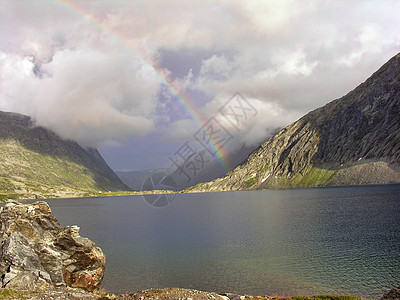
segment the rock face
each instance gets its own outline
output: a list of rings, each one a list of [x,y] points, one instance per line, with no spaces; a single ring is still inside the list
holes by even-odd
[[[79,227],[75,226],[67,227],[61,227],[57,219],[51,214],[51,210],[46,202],[39,201],[29,205],[10,200],[0,211],[0,283],[2,288],[21,290],[45,290],[50,288],[63,287],[67,286],[92,291],[99,290],[104,275],[105,267],[105,257],[101,249],[95,246],[94,242],[79,236]]]
[[[391,289],[389,292],[382,296],[380,300],[400,300],[400,285],[399,287]]]
[[[400,182],[400,54],[397,54],[384,65],[367,80],[345,96],[311,112],[282,130],[263,144],[249,156],[247,160],[225,176],[208,183],[199,184],[187,191],[218,191],[272,188],[346,185],[365,184],[394,183]]]

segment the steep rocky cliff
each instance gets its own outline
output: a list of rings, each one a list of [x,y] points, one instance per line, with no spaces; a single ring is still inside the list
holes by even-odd
[[[96,149],[84,149],[75,142],[63,140],[54,133],[42,127],[35,126],[30,117],[16,113],[0,112],[0,199],[15,198],[53,197],[66,196],[80,196],[89,195],[95,192],[112,190],[112,191],[128,189],[106,163]]]
[[[397,54],[362,84],[341,98],[311,112],[282,130],[263,144],[249,156],[247,160],[225,176],[208,183],[199,184],[187,191],[218,191],[296,187],[347,185],[391,183],[400,182],[400,54]]]

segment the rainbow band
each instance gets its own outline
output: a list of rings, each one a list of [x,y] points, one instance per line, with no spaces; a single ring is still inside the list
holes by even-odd
[[[199,128],[203,127],[205,121],[192,102],[182,89],[179,89],[168,76],[154,66],[151,59],[147,57],[144,53],[138,53],[139,51],[130,46],[125,40],[124,37],[119,34],[95,19],[85,12],[85,8],[82,3],[76,1],[66,0],[55,0],[62,8],[66,8],[70,12],[83,19],[94,28],[102,33],[106,34],[111,38],[115,39],[122,47],[126,49],[143,65],[160,80],[161,83],[167,87],[172,96],[176,98],[187,112],[189,113],[192,119]],[[222,147],[220,148],[212,142],[210,144],[213,148],[219,162],[227,173],[229,166],[228,161],[228,156],[226,150]]]

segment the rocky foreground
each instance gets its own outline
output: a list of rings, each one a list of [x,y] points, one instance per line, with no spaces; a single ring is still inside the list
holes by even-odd
[[[0,299],[104,299],[125,299],[144,300],[148,299],[173,300],[181,299],[192,300],[207,300],[280,299],[275,297],[238,295],[229,293],[221,295],[216,293],[185,289],[174,288],[145,290],[130,294],[110,294],[100,290],[105,270],[105,257],[101,249],[95,246],[95,243],[79,235],[79,227],[75,226],[62,227],[52,214],[49,206],[46,202],[38,201],[32,204],[24,204],[14,201],[9,201],[0,211]],[[350,296],[319,296],[310,298],[302,297],[303,300],[311,299],[316,300],[355,300],[360,298]],[[383,296],[381,300],[400,299],[400,288],[392,290]]]
[[[62,300],[78,299],[97,300],[110,300],[114,299],[123,300],[274,300],[272,299],[281,300],[360,300],[364,298],[353,296],[324,295],[307,297],[303,296],[297,297],[280,297],[260,296],[240,295],[229,293],[220,295],[215,293],[195,290],[175,288],[155,289],[140,291],[133,294],[120,294],[98,293],[88,293],[77,289],[66,288],[62,289],[36,292],[28,291],[22,291],[0,290],[0,299],[20,299],[43,300],[57,299]],[[391,290],[379,299],[381,300],[400,300],[400,287]]]
[[[0,243],[1,247],[0,258],[0,284],[2,288],[21,290],[44,290],[67,287],[80,288],[90,292],[99,290],[103,279],[105,268],[105,257],[101,249],[95,246],[94,242],[79,235],[79,227],[75,226],[67,227],[62,227],[52,214],[49,205],[45,202],[39,201],[29,205],[10,200],[0,211]]]
[[[67,288],[63,290],[31,293],[32,292],[24,292],[10,291],[6,299],[33,299],[37,300],[58,299],[67,300],[71,299],[106,300],[116,299],[123,300],[175,300],[179,299],[184,300],[206,300],[210,299],[217,300],[238,300],[253,299],[253,300],[260,299],[275,299],[272,297],[259,297],[231,294],[219,295],[215,293],[186,289],[173,288],[159,289],[153,289],[141,291],[131,294],[118,295],[114,294],[101,293],[97,294],[93,293],[85,293],[81,291]],[[352,298],[343,298],[340,300],[356,300],[357,298],[350,297]]]

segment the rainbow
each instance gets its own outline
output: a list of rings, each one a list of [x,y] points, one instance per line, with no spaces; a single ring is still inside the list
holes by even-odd
[[[183,90],[177,86],[167,74],[153,65],[153,61],[144,53],[140,53],[139,50],[133,48],[126,40],[123,36],[108,26],[103,24],[90,15],[83,3],[77,1],[67,0],[55,0],[55,2],[62,8],[67,10],[74,15],[86,21],[93,28],[113,39],[122,47],[126,49],[138,61],[150,71],[160,81],[162,85],[166,87],[170,95],[177,99],[181,105],[189,114],[197,127],[199,128],[203,127],[207,120],[205,120],[197,108]],[[227,172],[229,167],[228,159],[228,155],[224,147],[219,147],[214,143],[210,143],[221,167]]]

